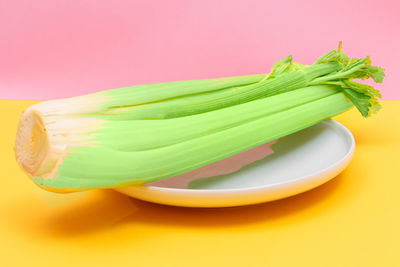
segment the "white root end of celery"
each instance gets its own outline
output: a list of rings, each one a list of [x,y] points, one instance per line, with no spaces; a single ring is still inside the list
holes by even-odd
[[[97,118],[84,117],[84,118],[71,116],[71,107],[69,107],[67,114],[62,114],[60,108],[67,104],[62,101],[58,100],[58,105],[51,101],[39,103],[28,108],[21,116],[18,126],[14,149],[17,161],[21,168],[31,177],[39,177],[47,179],[53,179],[57,169],[71,146],[86,146],[93,145],[87,132],[100,128],[105,121]],[[79,113],[80,109],[75,109],[75,113]]]

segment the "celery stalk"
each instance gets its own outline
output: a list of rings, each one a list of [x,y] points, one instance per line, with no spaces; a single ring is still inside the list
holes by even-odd
[[[381,108],[376,100],[381,96],[375,88],[352,80],[371,78],[380,83],[384,76],[383,69],[371,65],[369,58],[351,59],[343,53],[340,47],[322,56],[309,66],[293,62],[290,55],[274,64],[269,74],[244,76],[205,80],[174,82],[121,88],[78,97],[42,102],[30,107],[21,115],[15,145],[16,158],[21,167],[35,183],[44,189],[57,192],[69,192],[100,188],[112,188],[152,182],[187,172],[305,128],[355,106],[365,118]]]

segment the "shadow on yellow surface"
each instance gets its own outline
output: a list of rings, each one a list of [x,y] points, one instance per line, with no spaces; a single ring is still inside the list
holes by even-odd
[[[248,206],[225,208],[189,208],[168,206],[150,203],[144,201],[133,199],[112,190],[102,190],[91,192],[87,195],[61,208],[49,208],[46,204],[41,207],[42,211],[38,213],[38,209],[24,211],[25,203],[14,201],[10,204],[7,217],[18,231],[27,231],[31,234],[43,236],[62,237],[82,235],[100,231],[106,231],[132,224],[140,224],[197,228],[216,228],[255,223],[261,221],[272,221],[288,215],[293,216],[297,212],[302,211],[325,200],[341,184],[341,174],[331,181],[319,187],[307,192],[288,198],[267,203]]]

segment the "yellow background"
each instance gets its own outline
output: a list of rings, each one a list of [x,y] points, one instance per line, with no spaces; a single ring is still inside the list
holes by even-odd
[[[0,199],[0,266],[233,266],[400,266],[400,101],[383,101],[383,108],[377,115],[364,120],[355,109],[335,118],[351,130],[356,140],[355,158],[342,174],[326,184],[308,192],[282,200],[253,206],[219,209],[194,209],[163,206],[132,199],[110,190],[71,195],[60,195],[43,191],[35,187],[17,166],[12,149],[19,114],[33,101],[11,101],[1,100],[0,159],[1,176]]]

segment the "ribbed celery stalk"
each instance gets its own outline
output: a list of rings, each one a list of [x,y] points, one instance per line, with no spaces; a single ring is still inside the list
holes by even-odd
[[[59,192],[81,191],[96,188],[110,188],[150,182],[170,177],[195,169],[305,128],[346,110],[355,105],[365,117],[379,108],[376,98],[380,96],[378,91],[369,86],[352,81],[353,78],[372,78],[379,83],[384,77],[382,69],[370,65],[369,59],[350,59],[338,49],[324,55],[311,66],[307,66],[292,62],[290,56],[274,64],[270,74],[211,80],[190,81],[138,86],[112,90],[74,98],[39,103],[27,109],[21,117],[15,146],[16,156],[20,165],[36,184],[47,190]]]
[[[381,82],[383,78],[381,69],[370,65],[369,58],[359,59],[351,59],[344,54],[340,46],[338,51],[332,50],[321,57],[311,66],[302,65],[292,61],[291,55],[274,64],[270,74],[259,82],[240,86],[235,86],[214,90],[193,88],[189,83],[179,89],[174,87],[171,91],[168,87],[168,98],[164,89],[152,88],[153,95],[149,96],[144,87],[133,90],[124,88],[102,92],[98,93],[110,100],[103,107],[102,116],[109,115],[109,119],[119,120],[134,119],[161,119],[172,118],[196,114],[251,101],[255,99],[266,97],[311,85],[335,83],[339,81],[362,77],[366,78],[371,77],[377,82]],[[169,86],[166,83],[159,86]]]
[[[205,134],[180,142],[147,150],[134,151],[117,150],[104,145],[100,142],[96,145],[70,147],[70,149],[58,167],[57,173],[54,179],[38,178],[33,178],[34,182],[45,189],[52,190],[60,189],[70,191],[104,187],[125,186],[140,183],[147,183],[180,174],[230,156],[245,150],[305,128],[348,109],[353,105],[341,92],[267,116],[250,120],[222,130]],[[230,116],[239,116],[251,105],[256,103],[245,103]],[[255,101],[261,109],[263,106],[263,99]],[[218,110],[209,115],[217,116]],[[181,125],[178,129],[183,129],[185,125]]]
[[[102,128],[92,132],[91,134],[96,136],[96,141],[107,147],[122,151],[137,151],[153,149],[191,140],[202,136],[206,134],[210,134],[237,126],[243,123],[276,113],[337,93],[340,87],[336,86],[318,85],[320,86],[312,86],[277,95],[243,104],[217,110],[211,114],[205,113],[165,120],[132,120],[128,123],[125,121],[109,121],[102,124]],[[163,133],[158,135],[154,139],[154,133]]]

